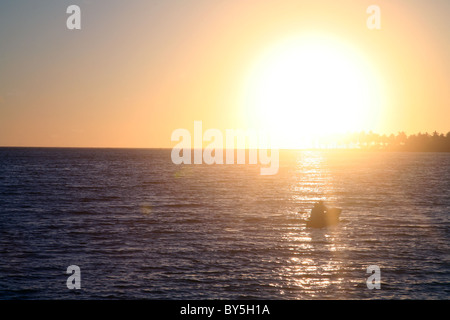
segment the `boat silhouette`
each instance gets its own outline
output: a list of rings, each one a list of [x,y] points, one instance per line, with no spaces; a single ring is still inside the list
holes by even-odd
[[[306,226],[312,228],[321,228],[338,224],[340,220],[340,215],[342,211],[342,209],[338,208],[328,208],[321,216],[306,220]]]

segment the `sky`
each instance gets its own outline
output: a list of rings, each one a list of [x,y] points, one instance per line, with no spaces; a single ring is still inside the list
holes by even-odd
[[[156,0],[41,1],[7,0],[0,2],[0,146],[93,147],[174,147],[170,134],[179,127],[193,131],[194,120],[203,121],[203,128],[229,129],[248,128],[256,124],[259,129],[272,126],[275,131],[287,130],[293,142],[322,125],[330,135],[336,130],[363,130],[386,134],[403,131],[409,134],[438,131],[444,133],[450,131],[450,3],[446,0],[380,0],[338,1],[272,0]],[[68,5],[78,5],[81,10],[81,30],[69,30],[66,25]],[[371,4],[380,7],[381,29],[370,30],[367,26],[367,9]],[[323,74],[313,87],[311,79],[318,73]]]

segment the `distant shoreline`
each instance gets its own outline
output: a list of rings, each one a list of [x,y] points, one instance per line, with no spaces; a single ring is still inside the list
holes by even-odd
[[[285,148],[277,149],[281,152],[290,151],[325,151],[334,152],[338,151],[347,152],[383,152],[392,153],[396,152],[419,153],[449,153],[450,150],[420,150],[398,149],[389,149],[373,148],[367,147],[369,148],[305,148],[291,149]],[[91,150],[97,149],[100,150],[165,150],[169,151],[173,148],[167,147],[162,148],[156,147],[64,147],[42,146],[0,146],[0,149],[68,149]],[[234,150],[240,150],[239,148]],[[245,150],[251,150],[250,148]]]
[[[331,150],[344,151],[374,151],[397,152],[450,152],[450,131],[445,135],[436,131],[432,134],[424,133],[413,134],[408,136],[404,132],[400,132],[396,135],[381,135],[369,131],[368,133],[364,132],[354,133],[340,134],[326,140],[316,141],[315,145],[324,147],[310,148],[278,148],[278,150],[321,151]],[[171,150],[174,147],[101,147],[47,146],[0,146],[0,148],[42,148],[65,149],[135,149]],[[257,148],[247,148],[246,150],[259,149]],[[185,148],[193,150],[196,148]],[[239,150],[239,148],[234,149]]]

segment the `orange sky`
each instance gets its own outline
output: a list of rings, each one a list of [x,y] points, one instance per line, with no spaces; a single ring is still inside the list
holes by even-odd
[[[202,120],[204,128],[246,128],[249,107],[242,98],[249,71],[260,56],[283,39],[311,33],[334,37],[358,54],[373,69],[382,88],[377,92],[381,102],[368,111],[376,114],[366,129],[380,133],[449,131],[450,107],[450,25],[448,17],[449,1],[412,1],[402,0],[376,1],[381,9],[381,30],[369,30],[366,26],[366,9],[373,1],[249,1],[245,0],[215,1],[139,1],[71,1],[80,6],[82,29],[70,31],[66,28],[67,4],[44,1],[28,5],[15,2],[0,5],[0,146],[133,147],[172,147],[171,132],[178,128],[193,129],[193,120]],[[253,105],[252,116],[259,117]]]

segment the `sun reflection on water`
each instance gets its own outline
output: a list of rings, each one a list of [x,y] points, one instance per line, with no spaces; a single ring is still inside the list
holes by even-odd
[[[339,254],[339,246],[337,237],[329,234],[322,235],[318,234],[325,231],[320,230],[314,235],[310,234],[308,237],[306,230],[302,236],[287,234],[284,240],[290,242],[290,248],[291,255],[287,257],[282,267],[278,270],[280,278],[284,280],[284,287],[279,289],[284,292],[295,293],[300,298],[313,298],[324,292],[328,290],[333,291],[343,286],[344,278],[340,275],[342,267],[342,263]]]
[[[301,298],[314,298],[330,291],[330,298],[343,298],[341,297],[333,297],[332,293],[343,286],[344,280],[342,273],[342,261],[341,253],[345,248],[341,240],[341,231],[339,226],[333,228],[315,229],[308,229],[303,221],[290,226],[282,236],[282,240],[286,247],[287,256],[281,267],[277,270],[278,276],[282,279],[284,284],[280,289],[280,293]],[[337,199],[334,195],[333,181],[326,164],[326,158],[322,152],[309,151],[300,153],[297,162],[297,167],[295,183],[292,187],[294,192],[293,201],[299,204],[300,210],[298,217],[305,220],[308,216],[313,203],[319,200],[324,200],[327,204],[331,204]]]

